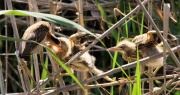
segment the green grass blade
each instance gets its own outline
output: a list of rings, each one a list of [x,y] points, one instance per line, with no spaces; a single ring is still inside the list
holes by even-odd
[[[176,91],[174,95],[180,95],[180,91]]]
[[[132,27],[133,33],[137,33],[136,32],[135,22],[132,21],[135,21],[134,16],[133,16],[130,18]],[[132,11],[132,9],[130,3],[128,3],[130,11]]]
[[[43,19],[54,23],[57,24],[67,27],[71,28],[75,28],[87,33],[94,36],[95,37],[97,36],[95,35],[80,25],[72,21],[67,19],[60,16],[49,14],[34,12],[25,11],[21,10],[2,10],[1,12],[0,10],[0,15],[9,15],[24,16],[32,16],[37,18],[41,18]]]
[[[125,27],[126,38],[128,38],[128,33],[129,35],[128,30],[128,24],[126,19],[125,24],[126,22]]]
[[[140,34],[143,34],[144,22],[144,11],[142,14],[141,26],[140,30]]]
[[[42,80],[47,78],[48,76],[48,70],[47,72],[48,64],[48,59],[47,56],[44,64],[43,63],[43,68],[42,72],[41,77]]]
[[[34,76],[34,68],[33,64],[30,65],[31,71],[31,76]],[[31,78],[30,83],[30,87],[32,90],[34,83],[34,82]]]
[[[46,51],[47,49],[48,53],[49,51],[52,57],[56,62],[57,63],[67,72],[78,85],[84,90],[85,90],[83,85],[81,83],[73,73],[70,69],[70,68],[65,65],[56,55],[56,54],[53,53],[52,50],[46,47]]]
[[[135,82],[133,86],[133,91],[132,95],[142,95],[141,90],[141,73],[140,68],[139,55],[139,51],[137,48],[137,58],[136,71],[136,77]]]
[[[137,86],[138,90],[137,88],[137,95],[142,95],[141,90],[141,74],[140,65],[139,58],[140,60],[139,55],[139,50],[137,48],[137,61],[136,72]]]

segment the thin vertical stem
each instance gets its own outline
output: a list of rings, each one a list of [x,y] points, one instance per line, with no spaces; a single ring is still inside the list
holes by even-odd
[[[1,94],[4,95],[5,95],[6,91],[5,90],[4,77],[3,76],[2,63],[0,59],[0,82]]]
[[[149,70],[147,71],[151,74],[147,77],[149,77],[149,91],[150,95],[153,95],[153,79],[152,78],[153,68],[149,67],[148,68]],[[149,0],[148,5],[148,11],[150,16],[152,17],[152,2],[154,1],[150,0]],[[152,30],[152,23],[151,25],[149,18],[148,20],[148,30]]]
[[[169,30],[169,24],[170,10],[170,4],[164,4],[163,11],[163,35],[165,39],[167,39],[167,35]],[[165,52],[166,52],[166,48],[164,45],[163,50],[164,53],[163,54],[164,59],[163,57],[164,62],[162,63],[164,63],[163,74],[165,77],[166,75],[166,60],[167,58]],[[166,76],[164,79],[164,83],[166,86]],[[166,88],[164,88],[164,94],[166,94]]]
[[[152,15],[152,9],[153,3],[152,5],[153,0],[149,0],[148,5],[148,11],[150,15],[151,17]],[[148,30],[152,30],[152,25],[148,19]]]
[[[5,91],[7,94],[7,85],[8,71],[8,56],[9,55],[5,55],[5,65],[6,63],[5,70],[5,77],[4,81],[5,83],[4,82],[5,86]],[[7,27],[7,18],[6,18],[4,27],[5,29],[5,36],[8,36],[7,30],[8,32]],[[5,44],[5,53],[7,54],[8,52],[8,41],[6,39]],[[4,2],[5,10],[7,9],[6,2]]]
[[[16,16],[9,16],[10,18],[11,24],[13,29],[13,33],[15,38],[19,38],[19,34],[16,22],[15,17]],[[12,2],[11,0],[5,0],[7,5],[7,7],[10,11],[11,10],[13,9]],[[18,50],[19,42],[16,42],[15,40],[15,44],[16,50]]]
[[[78,16],[79,20],[79,24],[82,26],[84,26],[84,20],[83,15],[84,17],[83,12],[83,4],[84,4],[83,0],[78,0],[78,10],[79,16],[78,14],[79,18]],[[78,72],[77,74],[80,80],[84,80],[88,78],[88,73],[86,72]],[[80,95],[88,95],[88,90],[81,91],[83,90],[78,90],[77,94]]]
[[[81,26],[84,26],[84,22],[83,13],[83,0],[79,0],[78,8],[79,12],[79,22]]]
[[[37,93],[39,93],[40,92],[39,83],[38,83],[40,79],[40,74],[39,76],[40,72],[39,74],[39,68],[37,54],[33,54],[33,59],[35,74],[35,76],[37,88]],[[35,0],[28,0],[28,2],[29,10],[32,11],[38,12],[38,8],[37,3]],[[30,17],[30,21],[29,19],[30,23],[30,25],[34,24],[34,22],[35,22],[33,17]],[[42,19],[37,19],[39,21]]]
[[[153,78],[152,80],[153,75],[152,77],[153,72],[153,68],[152,67],[148,67],[148,72],[149,84],[149,91],[150,95],[153,95]]]
[[[8,55],[6,55],[5,58],[5,90],[7,93],[7,85],[8,71]],[[5,53],[8,53],[8,41],[6,39],[5,44],[6,49],[5,47]],[[7,37],[7,20],[5,23],[5,34]]]

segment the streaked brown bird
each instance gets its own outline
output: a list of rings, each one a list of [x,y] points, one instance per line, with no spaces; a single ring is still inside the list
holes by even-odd
[[[140,59],[143,58],[154,55],[155,54],[157,54],[163,52],[162,42],[161,42],[156,33],[156,31],[152,30],[153,31],[148,31],[147,33],[140,35],[136,36],[131,40],[126,39],[121,41],[122,42],[120,42],[114,47],[109,48],[108,50],[111,51],[117,51],[121,53],[122,53],[122,57],[125,61],[132,62],[137,60],[137,48],[139,51],[139,55]],[[160,57],[160,58],[153,60],[149,61],[146,65],[146,66],[151,68],[153,69],[161,67],[163,64],[163,57]],[[172,41],[176,39],[175,36],[171,35],[168,35],[169,42],[170,41]]]
[[[85,48],[85,45],[87,45],[87,41],[84,41],[92,38],[92,36],[88,36],[88,34],[82,33],[74,34],[68,38],[64,37],[56,37],[52,34],[51,30],[52,31],[51,27],[49,23],[44,21],[40,21],[28,27],[24,34],[22,38],[24,40],[32,40],[37,42],[43,44],[51,49],[62,61],[67,62],[71,57],[72,56],[81,50]],[[97,75],[103,73],[103,71],[96,68],[95,64],[95,60],[96,60],[94,56],[90,55],[91,54],[87,51],[77,59],[68,66],[77,71],[88,72],[88,71],[92,72]],[[21,58],[22,58],[27,55],[29,55],[35,51],[38,47],[39,45],[34,43],[28,42],[21,42],[20,45],[19,54]],[[105,79],[109,81],[113,81],[112,79],[108,77],[104,77]]]

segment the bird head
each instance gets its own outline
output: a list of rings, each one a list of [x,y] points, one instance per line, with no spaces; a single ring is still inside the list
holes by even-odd
[[[124,40],[123,40],[120,42],[115,46],[107,49],[109,51],[113,51],[114,52],[115,51],[123,53],[123,54],[130,51],[134,51],[132,52],[136,51],[136,44],[126,39]]]
[[[50,36],[51,32],[51,27],[49,23],[44,21],[40,21],[28,27],[25,31],[22,37],[23,40],[27,40],[36,41],[37,43],[41,43],[46,37],[48,33]],[[27,56],[31,54],[38,46],[38,44],[30,42],[25,41],[21,41],[23,42],[20,42],[19,49],[19,54],[21,58],[22,56],[22,58]]]

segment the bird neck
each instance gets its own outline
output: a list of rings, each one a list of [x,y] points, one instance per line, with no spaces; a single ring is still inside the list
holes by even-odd
[[[59,45],[55,43],[51,40],[49,40],[45,42],[45,44],[48,48],[52,50],[53,54],[54,53],[59,57],[60,57],[61,60],[65,54],[65,51],[59,46],[57,46]]]
[[[56,44],[59,44],[60,42],[57,37],[53,36],[52,34],[48,33],[46,37],[46,40],[50,40]]]
[[[65,59],[63,58],[67,57],[67,53],[69,48],[68,47],[65,42],[61,40],[50,35],[47,35],[45,42],[44,41],[45,46],[46,46],[52,50],[52,52],[56,54],[60,59]]]
[[[66,52],[64,56],[65,58],[70,56],[72,53],[72,51],[74,47],[74,42],[69,39],[64,37],[59,37],[61,38],[58,38],[60,42],[59,45],[62,49],[63,50]]]

